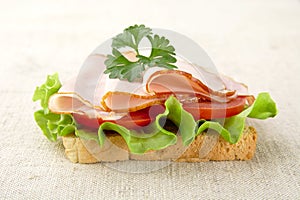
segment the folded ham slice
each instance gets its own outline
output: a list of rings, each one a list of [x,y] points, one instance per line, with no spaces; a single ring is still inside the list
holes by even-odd
[[[179,94],[187,94],[203,99],[209,100],[213,100],[219,102],[226,102],[230,101],[230,97],[232,97],[237,92],[234,90],[229,91],[224,89],[216,91],[206,85],[198,79],[194,78],[191,74],[183,71],[177,70],[161,70],[163,71],[158,71],[151,75],[147,82],[146,88],[147,92],[151,93],[155,93],[156,95],[168,93]]]
[[[170,95],[171,94],[150,95],[140,95],[129,93],[115,91],[117,92],[108,92],[103,98],[102,102],[101,102],[104,109],[108,111],[129,112],[133,112],[139,110],[158,104],[163,104],[167,99]]]
[[[136,111],[157,104],[163,104],[166,99],[171,95],[175,95],[182,103],[191,102],[206,101],[227,102],[236,97],[240,91],[244,94],[248,91],[244,85],[236,82],[231,79],[225,77],[221,77],[207,71],[199,67],[194,66],[181,60],[176,63],[179,69],[173,70],[169,70],[156,68],[154,71],[152,67],[144,73],[144,80],[137,82],[129,82],[124,80],[114,79],[110,79],[107,74],[103,73],[106,68],[104,62],[106,59],[105,55],[95,54],[88,57],[83,66],[78,76],[64,83],[62,87],[57,94],[52,95],[49,101],[49,109],[55,113],[71,113],[84,114],[92,118],[98,118],[110,120],[117,120],[124,116],[129,112]]]

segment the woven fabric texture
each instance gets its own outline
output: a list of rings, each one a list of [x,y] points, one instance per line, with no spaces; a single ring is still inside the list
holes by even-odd
[[[0,199],[205,199],[300,199],[300,119],[300,89],[300,2],[295,0],[239,1],[235,0],[225,1],[132,1],[31,1],[1,1],[0,12],[0,97],[1,101],[0,105]],[[102,42],[120,32],[123,28],[136,23],[144,23],[149,26],[170,29],[181,33],[191,38],[204,48],[213,60],[219,71],[247,84],[251,93],[256,94],[261,91],[269,91],[277,103],[279,114],[276,118],[264,121],[248,120],[248,124],[255,126],[259,134],[256,154],[252,161],[242,162],[174,163],[148,173],[128,173],[144,168],[152,164],[132,161],[112,164],[95,164],[87,165],[70,163],[65,157],[61,140],[55,143],[47,141],[33,120],[33,113],[39,106],[31,101],[35,87],[43,82],[47,74],[58,72],[61,80],[65,80],[72,75],[76,75],[86,57]]]

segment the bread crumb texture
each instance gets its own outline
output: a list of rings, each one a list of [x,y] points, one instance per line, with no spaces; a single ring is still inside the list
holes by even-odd
[[[111,133],[107,134],[104,146],[100,147],[95,141],[81,139],[72,134],[62,137],[66,156],[72,163],[86,163],[109,162],[113,162],[127,160],[170,160],[180,162],[197,162],[208,161],[245,160],[250,160],[254,155],[256,147],[257,134],[255,128],[248,126],[244,128],[244,131],[242,137],[239,142],[235,144],[231,144],[227,142],[218,134],[213,131],[209,131],[196,137],[194,141],[190,145],[186,147],[182,145],[182,141],[179,135],[177,143],[164,149],[156,151],[150,151],[142,155],[133,154],[129,152],[127,145],[122,137],[118,134]]]

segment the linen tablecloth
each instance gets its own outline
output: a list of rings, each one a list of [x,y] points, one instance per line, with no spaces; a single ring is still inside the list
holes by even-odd
[[[0,199],[155,199],[300,199],[299,145],[300,139],[300,88],[300,2],[295,0],[239,1],[235,0],[223,1],[219,0],[209,1],[130,1],[31,1],[1,1],[0,12],[0,89],[1,110],[0,115]],[[47,141],[33,120],[33,113],[39,106],[31,101],[35,87],[43,82],[47,74],[58,72],[61,80],[66,80],[71,74],[76,75],[85,59],[99,44],[120,32],[126,27],[138,23],[153,27],[169,29],[182,33],[197,42],[210,56],[219,71],[247,84],[251,93],[256,94],[261,91],[269,91],[277,104],[280,114],[275,118],[264,121],[248,120],[248,124],[255,126],[259,134],[256,154],[252,161],[238,162],[174,163],[148,173],[129,173],[127,169],[135,171],[145,166],[129,162],[113,165],[99,164],[85,165],[72,163],[65,158],[61,140],[55,143]]]

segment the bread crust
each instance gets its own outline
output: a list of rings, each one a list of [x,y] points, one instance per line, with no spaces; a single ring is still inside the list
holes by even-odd
[[[72,134],[62,137],[64,147],[66,156],[72,163],[86,163],[109,162],[113,162],[127,160],[169,160],[179,162],[197,162],[208,161],[245,160],[250,160],[254,155],[256,147],[257,134],[255,128],[250,126],[244,128],[242,137],[239,142],[235,144],[231,144],[227,142],[218,134],[213,132],[213,131],[199,135],[195,139],[190,145],[186,147],[182,145],[182,141],[179,135],[177,143],[159,151],[151,151],[141,155],[134,154],[130,153],[126,143],[122,137],[118,134],[107,134],[104,146],[100,147],[95,141],[81,139]]]

